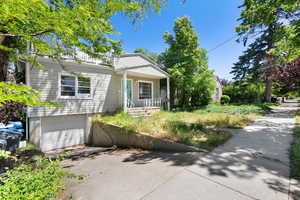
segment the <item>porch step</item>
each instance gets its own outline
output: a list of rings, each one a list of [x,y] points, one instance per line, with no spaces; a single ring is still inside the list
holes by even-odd
[[[134,117],[139,117],[143,116],[144,117],[153,115],[155,113],[160,111],[160,108],[158,107],[153,107],[149,108],[128,108],[128,114]]]

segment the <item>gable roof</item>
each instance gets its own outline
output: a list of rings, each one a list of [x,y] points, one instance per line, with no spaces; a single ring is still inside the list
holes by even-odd
[[[171,76],[166,72],[160,68],[160,65],[148,57],[142,54],[138,53],[132,53],[130,54],[124,54],[119,57],[119,63],[116,67],[117,72],[118,71],[121,71],[137,69],[142,68],[151,67],[157,71],[158,71],[167,77]]]
[[[128,54],[124,54],[120,55],[121,58],[128,57],[140,57],[146,60],[154,65],[157,65],[157,63],[153,60],[145,55],[140,53],[126,53]]]

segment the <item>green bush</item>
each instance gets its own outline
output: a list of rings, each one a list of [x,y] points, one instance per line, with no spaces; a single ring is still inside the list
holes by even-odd
[[[225,95],[227,95],[231,98],[231,102],[236,103],[256,103],[261,102],[263,101],[264,93],[264,84],[259,82],[254,84],[255,83],[239,83],[239,82],[233,85],[223,87],[223,94]]]
[[[222,95],[221,99],[221,103],[224,104],[228,104],[230,101],[230,97],[227,95]]]
[[[57,192],[64,187],[64,182],[61,180],[67,175],[59,166],[59,161],[52,161],[48,159],[44,158],[33,163],[29,164],[22,164],[15,168],[7,172],[4,176],[0,177],[2,184],[0,187],[0,200],[36,200],[55,199]]]
[[[20,121],[25,122],[26,118],[26,108],[24,104],[16,102],[9,102],[4,105],[0,107],[0,122],[4,122],[5,123],[9,121]]]
[[[195,75],[193,83],[194,86],[192,91],[191,98],[191,106],[199,106],[208,105],[212,100],[212,96],[214,92],[216,87],[216,82],[213,73],[214,72],[210,70],[206,70],[204,71],[203,71],[199,74]]]

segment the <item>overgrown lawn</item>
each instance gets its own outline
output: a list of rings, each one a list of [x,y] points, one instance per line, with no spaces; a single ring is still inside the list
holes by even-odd
[[[258,106],[245,105],[245,106],[230,105],[226,106],[213,104],[205,107],[202,107],[192,111],[176,111],[170,112],[162,111],[157,113],[150,117],[144,117],[134,118],[127,114],[122,112],[112,116],[104,116],[97,119],[103,122],[109,123],[121,126],[127,129],[147,133],[151,135],[172,140],[190,145],[196,146],[210,150],[219,145],[222,144],[231,137],[231,134],[221,131],[217,131],[211,128],[240,128],[244,127],[258,119],[265,112],[262,107]]]

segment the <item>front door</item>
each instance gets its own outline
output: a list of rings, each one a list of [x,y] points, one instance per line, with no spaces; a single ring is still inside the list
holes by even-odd
[[[129,102],[133,101],[132,100],[133,95],[132,92],[132,80],[131,79],[127,79],[127,97]],[[123,93],[124,90],[123,85],[124,80],[122,80],[122,88],[121,86],[122,90],[122,100],[124,96]]]

